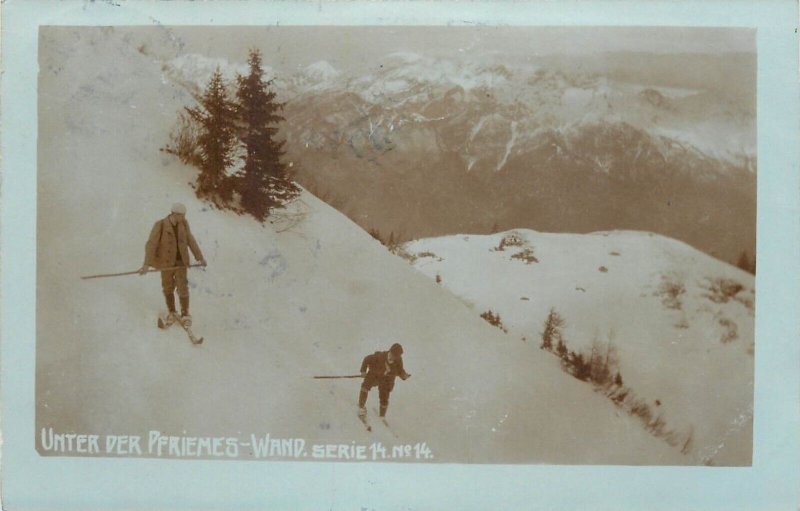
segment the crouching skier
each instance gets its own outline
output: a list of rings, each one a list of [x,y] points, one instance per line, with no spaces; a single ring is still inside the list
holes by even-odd
[[[411,375],[405,372],[402,359],[403,349],[399,343],[394,343],[388,351],[378,351],[364,358],[361,367],[361,375],[363,379],[360,390],[359,399],[359,417],[363,419],[367,415],[365,406],[369,391],[374,387],[378,387],[380,407],[379,415],[384,418],[388,407],[389,396],[394,386],[395,378],[399,377],[403,380],[408,379]]]

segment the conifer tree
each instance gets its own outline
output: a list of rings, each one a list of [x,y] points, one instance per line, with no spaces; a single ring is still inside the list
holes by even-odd
[[[237,102],[238,117],[241,124],[240,138],[245,149],[244,168],[237,180],[236,188],[240,195],[242,207],[260,221],[266,219],[272,209],[283,205],[299,193],[299,189],[289,178],[287,166],[280,160],[284,153],[284,141],[275,140],[278,130],[276,125],[285,119],[278,114],[284,105],[276,101],[276,94],[268,88],[273,81],[264,81],[261,55],[258,50],[252,49],[249,54],[249,75],[238,77]]]
[[[551,352],[553,348],[553,341],[561,342],[562,338],[562,334],[561,330],[565,324],[564,319],[556,312],[554,308],[551,308],[545,323],[544,330],[542,333],[542,343],[540,347]]]
[[[589,380],[591,375],[591,365],[584,357],[582,353],[571,351],[568,356],[568,364],[572,366],[572,374],[577,378],[584,381]]]
[[[561,337],[560,336],[557,342],[556,350],[557,354],[561,359],[566,360],[568,351],[566,345]]]
[[[200,151],[200,174],[197,181],[197,195],[202,198],[218,198],[225,202],[229,201],[232,196],[231,182],[226,170],[233,164],[233,149],[236,141],[235,122],[235,105],[229,100],[226,87],[218,67],[211,77],[197,107],[187,107],[186,110],[191,118],[199,127],[198,143]]]

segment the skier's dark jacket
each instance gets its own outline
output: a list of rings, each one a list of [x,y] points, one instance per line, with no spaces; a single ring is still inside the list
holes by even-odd
[[[188,222],[184,219],[178,222],[174,229],[168,216],[163,219],[155,222],[145,248],[145,259],[144,264],[157,268],[164,268],[178,265],[189,266],[189,249],[197,260],[203,260],[203,255],[200,248],[190,230]]]
[[[395,356],[394,363],[388,364],[388,351],[376,351],[374,354],[366,356],[363,360],[361,367],[361,373],[367,372],[364,380],[364,384],[369,386],[374,382],[375,384],[388,386],[389,390],[393,388],[396,376],[404,380],[409,376],[404,370],[402,356]]]

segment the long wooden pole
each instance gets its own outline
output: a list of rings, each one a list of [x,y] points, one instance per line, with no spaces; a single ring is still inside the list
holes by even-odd
[[[139,274],[139,270],[135,270],[135,271],[107,274],[92,275],[86,276],[82,276],[81,279],[89,279],[121,276]],[[165,268],[148,269],[146,273],[154,272],[169,271],[176,270],[181,268],[185,268],[187,266],[175,266],[171,267]],[[193,264],[188,266],[190,268],[203,266],[198,264]]]
[[[363,376],[360,374],[356,375],[352,375],[334,376],[313,376],[314,379],[330,379],[351,378],[360,378]]]

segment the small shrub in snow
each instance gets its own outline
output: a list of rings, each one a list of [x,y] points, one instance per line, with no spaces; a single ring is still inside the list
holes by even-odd
[[[405,245],[399,244],[395,244],[395,245],[387,247],[391,253],[400,257],[404,259],[413,264],[416,260],[417,256],[413,254],[406,249]]]
[[[401,241],[401,237],[393,231],[387,237],[376,228],[373,228],[368,231],[371,236],[382,244],[391,252],[402,257],[410,262],[414,262],[418,256],[410,253],[403,245]]]
[[[197,140],[199,133],[197,126],[185,112],[179,112],[177,124],[169,134],[169,142],[162,150],[179,158],[182,163],[200,168],[202,162],[202,158]]]
[[[514,246],[523,246],[525,243],[524,239],[519,235],[515,233],[511,233],[504,236],[501,240],[499,244],[495,249],[495,251],[504,251],[505,247]]]
[[[686,292],[685,286],[680,282],[669,276],[663,275],[661,284],[654,295],[660,297],[663,305],[668,309],[681,310],[682,306],[681,298]]]
[[[629,394],[629,390],[625,389],[620,385],[621,388],[617,389],[611,394],[609,396],[617,405],[625,401]]]
[[[647,424],[649,431],[656,436],[659,437],[664,435],[666,423],[664,419],[662,414],[659,414]]]
[[[688,321],[684,316],[679,322],[674,325],[675,328],[680,329],[689,329],[690,327]]]
[[[686,434],[685,435],[685,441],[684,441],[681,449],[681,453],[685,455],[689,454],[694,447],[693,436],[693,427],[694,426],[690,425]]]
[[[620,253],[616,251],[613,251],[609,253],[612,256],[618,256],[622,255]]]
[[[567,357],[567,365],[570,369],[573,376],[578,379],[584,381],[589,381],[591,376],[591,363],[585,359],[582,353],[570,351]]]
[[[608,272],[608,268],[604,266],[602,266],[598,268],[599,271],[603,273],[607,273]]]
[[[738,338],[738,331],[737,324],[733,321],[727,318],[721,318],[717,321],[724,330],[720,338],[720,341],[725,344],[726,344],[735,340]]]
[[[440,275],[438,273],[435,277],[435,280],[437,284],[441,284],[442,283],[442,279]]]
[[[490,310],[488,310],[480,315],[482,318],[492,325],[500,329],[507,334],[507,330],[503,325],[499,315]]]
[[[616,348],[612,342],[603,342],[596,338],[592,342],[591,355],[589,362],[590,368],[590,380],[601,386],[606,386],[611,383],[612,373],[617,369],[618,359]]]
[[[533,250],[529,248],[525,248],[524,250],[515,254],[510,257],[513,259],[519,259],[525,261],[526,264],[530,264],[534,262],[537,263],[540,261],[534,256]]]
[[[380,232],[377,228],[372,228],[368,230],[368,233],[376,240],[380,242],[385,245],[384,241],[382,239]]]
[[[390,251],[394,251],[401,246],[401,241],[399,235],[395,235],[395,231],[391,231],[388,239],[385,245]]]
[[[744,286],[738,282],[731,279],[718,278],[714,279],[707,278],[708,284],[705,289],[710,293],[703,295],[715,303],[727,303],[745,288]]]
[[[652,411],[649,405],[645,401],[640,399],[636,399],[631,403],[630,412],[632,415],[636,415],[640,417],[646,424],[650,423],[652,419]]]

